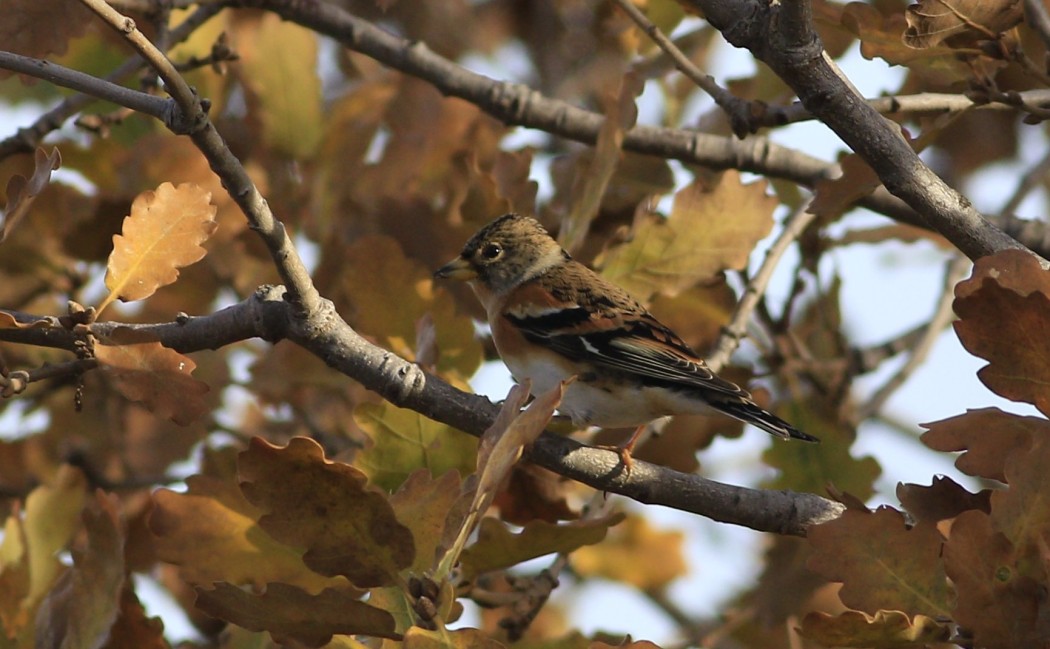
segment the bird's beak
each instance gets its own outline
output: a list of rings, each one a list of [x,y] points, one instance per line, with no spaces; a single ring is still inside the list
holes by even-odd
[[[462,257],[458,257],[434,272],[434,277],[439,279],[448,278],[464,281],[476,278],[478,273],[473,269],[468,261]]]

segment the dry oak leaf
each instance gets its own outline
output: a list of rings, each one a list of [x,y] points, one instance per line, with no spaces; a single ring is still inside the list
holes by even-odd
[[[1045,292],[1037,291],[1024,296],[989,279],[985,279],[977,290],[954,300],[953,307],[960,319],[953,324],[962,345],[972,354],[990,362],[978,371],[978,378],[992,391],[1007,399],[1033,404],[1045,415],[1050,415],[1050,350],[1045,343],[1050,337],[1050,299]]]
[[[122,337],[119,328],[111,339],[118,344],[95,345],[95,356],[104,371],[111,376],[118,390],[128,399],[142,403],[157,416],[183,426],[187,425],[208,412],[209,406],[204,396],[209,390],[208,385],[190,376],[197,365],[189,358],[156,342],[120,344]]]
[[[154,506],[147,524],[155,536],[156,555],[163,561],[176,565],[183,580],[193,584],[223,581],[260,587],[269,582],[293,583],[314,592],[333,586],[349,586],[344,578],[325,578],[306,568],[301,557],[302,551],[277,542],[256,524],[261,512],[249,503],[233,482],[208,475],[193,475],[186,480],[188,491],[182,494],[162,488],[153,494]]]
[[[995,529],[1002,532],[1013,544],[1026,563],[1031,562],[1031,567],[1025,569],[1025,574],[1044,582],[1047,578],[1047,560],[1050,541],[1050,473],[1047,468],[1050,463],[1050,438],[1040,437],[1033,441],[1032,447],[1028,452],[1012,454],[1006,461],[1005,474],[1008,489],[994,491],[991,497],[991,518]]]
[[[151,295],[160,287],[174,282],[178,276],[178,269],[196,262],[205,257],[206,251],[200,246],[216,229],[216,207],[211,202],[211,193],[194,184],[184,183],[176,187],[169,183],[162,183],[156,190],[146,191],[138,195],[132,204],[130,215],[123,220],[122,234],[113,236],[113,250],[108,260],[105,283],[110,293],[98,307],[99,313],[114,300],[131,301],[143,299]]]
[[[309,438],[295,437],[284,447],[274,446],[259,438],[252,439],[247,450],[237,456],[242,491],[247,499],[266,513],[258,521],[260,527],[274,538],[284,543],[305,549],[303,560],[308,567],[325,576],[343,575],[358,587],[367,588],[398,584],[399,572],[412,564],[415,556],[415,545],[411,531],[397,520],[393,508],[385,495],[367,487],[365,474],[350,465],[326,460],[321,446]]]
[[[480,522],[527,445],[536,440],[543,432],[561,401],[566,388],[575,378],[570,378],[535,398],[526,410],[520,410],[529,396],[531,386],[528,380],[512,387],[495,420],[482,436],[478,450],[476,478],[464,484],[462,498],[471,498],[471,505],[465,512],[455,511],[446,524],[447,532],[458,531],[455,539],[448,547],[435,572],[436,580],[447,576],[457,562],[468,538]]]
[[[6,189],[6,204],[3,212],[0,216],[0,242],[3,242],[13,229],[27,213],[34,200],[50,182],[51,172],[59,168],[61,164],[61,156],[57,148],[53,148],[50,154],[46,153],[42,148],[38,148],[35,153],[34,162],[34,172],[28,180],[23,176],[19,174],[14,175],[8,182]]]
[[[1032,440],[1039,437],[1050,437],[1050,422],[1040,417],[1022,416],[1005,412],[997,408],[985,408],[974,410],[968,410],[965,414],[921,425],[929,430],[921,436],[922,442],[934,450],[950,452],[965,451],[956,459],[955,466],[965,474],[1006,482],[1005,467],[1008,457],[1017,453],[1026,453],[1031,446]]]
[[[36,619],[47,621],[36,638],[35,647],[39,649],[56,649],[68,647],[99,647],[108,639],[112,627],[120,611],[120,596],[125,580],[124,547],[125,533],[118,509],[117,497],[97,491],[93,502],[82,513],[87,547],[73,550],[73,566],[65,571],[41,605]]]
[[[838,218],[855,203],[871,193],[883,183],[868,164],[855,154],[849,154],[841,157],[840,162],[842,173],[838,178],[820,180],[816,183],[814,197],[807,211],[822,218],[824,222],[830,222]]]
[[[943,539],[933,524],[923,522],[909,529],[901,512],[887,507],[882,507],[872,512],[848,508],[838,519],[810,528],[807,539],[814,551],[808,562],[809,567],[830,580],[844,583],[839,595],[845,606],[872,613],[881,610],[899,610],[911,615],[949,615],[950,609],[947,582],[940,557]]]
[[[737,171],[723,172],[714,186],[709,188],[697,181],[676,194],[670,216],[666,218],[654,217],[644,220],[634,228],[630,241],[610,248],[595,261],[604,277],[628,290],[637,299],[647,301],[656,293],[673,296],[703,280],[710,279],[723,270],[743,268],[756,244],[772,231],[773,214],[779,200],[768,194],[766,181],[743,184]]]
[[[878,649],[906,647],[947,641],[951,634],[951,627],[926,616],[917,615],[912,618],[900,611],[879,610],[873,616],[857,611],[850,611],[834,616],[821,612],[810,612],[803,619],[799,631],[802,636],[829,647],[870,647]]]
[[[979,258],[974,264],[970,277],[956,285],[955,290],[956,300],[968,297],[981,288],[985,281],[990,280],[1023,296],[1027,296],[1034,292],[1040,292],[1050,295],[1050,273],[1043,269],[1038,258],[1027,251],[1013,249]]]
[[[950,478],[943,476],[934,476],[931,486],[899,483],[896,490],[896,494],[902,505],[915,520],[933,523],[951,519],[968,510],[990,511],[992,491],[984,490],[977,493],[971,493]]]
[[[464,578],[469,580],[483,573],[511,567],[528,560],[556,552],[566,554],[584,546],[599,543],[605,538],[609,528],[624,520],[624,514],[619,513],[597,519],[588,519],[560,525],[539,521],[533,521],[525,525],[519,534],[512,533],[502,522],[494,518],[486,518],[482,520],[476,541],[461,554],[461,562]]]
[[[421,574],[434,565],[448,515],[460,494],[460,480],[458,472],[450,470],[437,479],[432,478],[429,471],[424,468],[411,473],[389,500],[399,521],[410,530],[416,546],[416,557],[411,567],[413,572]]]
[[[944,547],[944,560],[946,572],[953,582],[957,594],[952,619],[973,634],[974,646],[996,649],[1045,646],[1045,639],[1050,636],[1050,612],[1045,595],[1045,573],[1037,580],[1018,571],[1018,555],[1007,537],[996,530],[990,517],[983,512],[969,511],[960,515],[953,523],[948,541]]]
[[[309,647],[319,647],[328,643],[334,634],[349,635],[364,635],[397,639],[401,637],[395,632],[393,617],[388,612],[360,601],[354,594],[338,589],[327,589],[313,595],[297,587],[282,583],[269,583],[262,594],[255,594],[224,582],[214,583],[212,589],[197,588],[196,606],[209,615],[254,631],[268,631],[275,641],[284,645],[302,643]]]
[[[922,0],[906,8],[905,16],[908,26],[902,37],[904,43],[912,48],[923,49],[938,45],[950,39],[962,45],[979,40],[992,40],[1021,22],[1024,16],[1023,2],[1019,0]]]

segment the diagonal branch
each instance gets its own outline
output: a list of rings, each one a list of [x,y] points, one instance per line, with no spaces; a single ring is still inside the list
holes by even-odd
[[[828,126],[875,171],[887,189],[917,211],[930,227],[943,235],[972,260],[1005,249],[1025,249],[1022,245],[984,218],[965,197],[949,186],[924,164],[896,127],[886,120],[858,95],[827,55],[811,23],[810,3],[806,0],[770,4],[753,0],[730,2],[723,0],[691,0],[734,46],[745,48],[768,65],[795,91],[803,105]]]

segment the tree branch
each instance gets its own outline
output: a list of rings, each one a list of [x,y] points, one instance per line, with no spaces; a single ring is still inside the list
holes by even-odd
[[[802,104],[828,126],[875,171],[887,189],[916,210],[933,230],[937,230],[972,260],[1006,249],[1025,247],[986,220],[966,198],[949,186],[924,164],[896,127],[886,120],[859,96],[826,54],[818,36],[812,28],[808,1],[769,3],[756,1],[691,0],[734,46],[745,48],[772,68],[797,94]]]
[[[478,437],[492,424],[499,408],[484,397],[462,391],[391,352],[369,342],[342,320],[328,300],[305,317],[285,299],[283,287],[264,286],[249,299],[208,316],[181,317],[174,323],[143,325],[108,322],[91,323],[91,331],[102,336],[125,327],[149,333],[156,341],[184,353],[214,348],[256,336],[272,341],[287,338],[397,406],[407,408]],[[603,491],[620,494],[647,504],[659,504],[724,522],[781,534],[804,535],[808,527],[838,517],[844,506],[813,494],[753,489],[729,485],[636,460],[629,475],[625,474],[617,452],[592,447],[546,432],[525,455],[533,463]],[[0,340],[74,349],[75,337],[64,328],[0,328]],[[41,318],[20,313],[18,322],[32,322]]]

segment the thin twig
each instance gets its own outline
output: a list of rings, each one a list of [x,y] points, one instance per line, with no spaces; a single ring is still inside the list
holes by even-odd
[[[1015,213],[1025,198],[1037,187],[1043,184],[1050,173],[1050,151],[1048,151],[1043,158],[1023,175],[1014,191],[1002,208],[1001,213],[1006,214],[1011,214]]]
[[[288,291],[289,298],[303,317],[296,322],[304,326],[309,326],[307,315],[320,312],[322,300],[301,257],[293,244],[283,224],[274,216],[267,203],[239,160],[230,150],[207,115],[207,104],[202,102],[177,70],[172,62],[137,29],[133,20],[120,14],[102,0],[80,0],[124,37],[160,76],[179,109],[179,114],[164,122],[173,132],[190,136],[247,218],[251,228],[261,236]]]
[[[718,372],[727,362],[746,334],[749,320],[753,311],[761,301],[771,278],[781,258],[791,245],[817,216],[807,211],[810,203],[807,201],[793,212],[785,222],[783,229],[767,251],[761,265],[749,282],[729,324],[724,329],[720,337],[707,361],[712,370]]]
[[[1033,29],[1043,42],[1045,47],[1050,51],[1050,12],[1048,12],[1043,0],[1024,0],[1024,8],[1025,22]]]
[[[970,265],[970,260],[958,255],[948,263],[945,273],[944,286],[933,316],[925,329],[924,334],[903,365],[871,398],[857,407],[853,414],[853,422],[857,423],[871,417],[881,409],[896,390],[900,388],[925,361],[941,333],[950,323],[955,316],[952,308],[955,284],[962,279]]]
[[[673,60],[676,68],[703,90],[708,93],[729,118],[734,132],[740,139],[757,130],[749,118],[752,112],[750,102],[737,97],[717,84],[713,78],[698,67],[655,25],[629,0],[613,0],[657,46]]]

